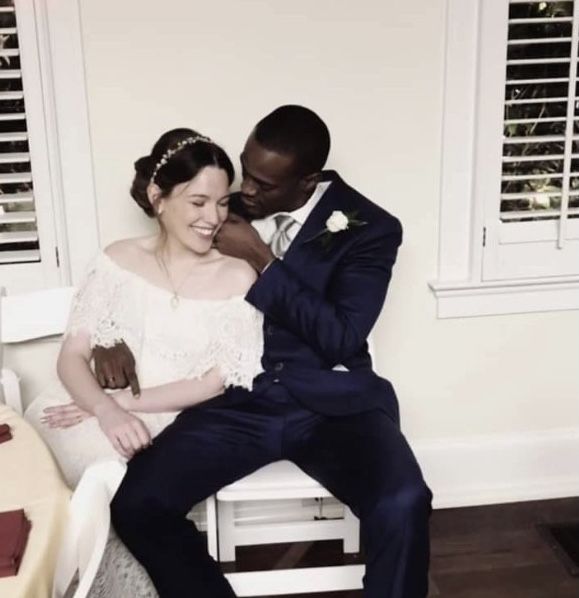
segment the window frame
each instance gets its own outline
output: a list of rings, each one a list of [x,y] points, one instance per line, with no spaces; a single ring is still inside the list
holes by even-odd
[[[442,147],[438,276],[428,284],[436,297],[439,318],[579,309],[579,276],[549,276],[496,280],[484,280],[483,245],[492,239],[486,238],[494,231],[489,231],[485,222],[485,211],[489,213],[488,198],[489,168],[495,173],[497,185],[501,176],[500,157],[496,151],[489,155],[484,148],[496,146],[498,133],[488,123],[489,106],[482,110],[481,102],[493,102],[490,110],[495,112],[492,123],[502,120],[504,86],[497,81],[496,60],[504,64],[508,11],[508,0],[446,0],[446,37]]]
[[[88,106],[86,90],[79,0],[15,0],[26,102],[36,104],[27,117],[35,199],[42,262],[0,265],[2,284],[10,292],[76,284],[80,281],[87,264],[99,249],[99,236],[91,148]]]

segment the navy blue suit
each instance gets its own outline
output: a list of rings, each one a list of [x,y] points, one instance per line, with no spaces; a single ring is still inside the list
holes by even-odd
[[[381,311],[402,235],[399,221],[344,183],[336,173],[327,172],[332,182],[296,236],[283,259],[274,261],[250,289],[245,299],[265,314],[263,373],[255,379],[253,392],[233,387],[220,397],[182,412],[151,446],[130,461],[127,474],[111,506],[116,531],[149,572],[161,598],[233,596],[231,588],[206,550],[204,539],[185,517],[191,507],[224,486],[275,460],[290,459],[350,507],[360,519],[367,566],[364,587],[368,598],[426,598],[429,551],[428,526],[431,496],[414,457],[399,428],[397,399],[390,383],[373,372],[366,339]],[[319,235],[333,210],[351,213],[365,225],[335,233],[326,248]],[[332,370],[340,363],[349,371]]]

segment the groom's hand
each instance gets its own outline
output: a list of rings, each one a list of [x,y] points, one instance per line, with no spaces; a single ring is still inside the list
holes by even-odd
[[[261,273],[268,264],[275,259],[275,258],[268,245],[261,240],[256,230],[246,220],[235,214],[230,214],[227,221],[223,223],[215,239],[214,244],[217,249],[223,254],[246,260],[258,273]]]
[[[115,389],[121,389],[130,385],[133,396],[140,396],[140,387],[135,367],[135,360],[131,351],[123,340],[110,348],[106,348],[96,345],[93,350],[93,354],[95,365],[95,375],[99,384],[102,388]]]

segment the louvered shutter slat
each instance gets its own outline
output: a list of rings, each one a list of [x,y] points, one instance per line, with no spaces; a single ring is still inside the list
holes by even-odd
[[[531,58],[527,59],[517,59],[507,60],[507,66],[516,65],[530,65],[553,64],[564,64],[570,62],[570,58]]]
[[[535,174],[513,175],[504,175],[500,178],[504,181],[532,180],[555,179],[561,179],[564,175],[560,173],[548,173],[546,174]]]
[[[509,24],[529,24],[533,25],[538,24],[569,23],[572,23],[572,17],[551,17],[547,18],[519,18],[509,19]],[[513,4],[512,0],[510,4]]]
[[[2,244],[23,243],[27,243],[34,242],[38,241],[38,235],[37,231],[15,231],[11,232],[0,232],[0,247]]]
[[[556,103],[567,103],[567,97],[540,97],[536,98],[517,100],[509,100],[505,101],[505,105],[508,106],[514,105],[533,104]]]
[[[561,196],[560,192],[555,192],[551,193],[545,192],[538,192],[530,193],[525,192],[521,193],[505,193],[501,194],[501,199],[517,199],[529,197],[538,198],[542,198],[559,197]]]
[[[504,144],[525,144],[542,143],[561,142],[565,141],[565,135],[544,135],[542,136],[533,136],[509,137],[504,139]],[[577,136],[573,139],[578,139],[579,136]]]
[[[509,40],[508,43],[509,46],[535,44],[533,45],[542,44],[554,44],[567,43],[572,41],[572,37],[554,37],[552,38],[533,38],[523,39]]]
[[[30,157],[29,153],[0,153],[0,163],[21,163],[30,161]]]
[[[566,117],[546,117],[542,118],[538,117],[536,118],[532,118],[510,119],[505,119],[504,123],[505,125],[516,124],[527,124],[538,123],[561,122],[566,122]],[[578,118],[574,120],[579,120]]]
[[[32,262],[36,262],[40,261],[40,251],[36,249],[32,250],[8,251],[0,251],[0,263],[8,264],[9,263]]]
[[[20,79],[22,75],[21,70],[17,69],[0,69],[0,79]]]
[[[14,211],[16,212],[3,213],[5,214],[0,213],[0,225],[5,224],[16,224],[36,222],[36,215],[34,211]]]
[[[527,219],[538,220],[552,220],[557,218],[559,214],[559,210],[551,210],[545,209],[533,213],[528,211],[515,211],[507,213],[503,218],[504,222],[515,221],[519,221]],[[569,208],[569,216],[579,216],[579,209],[575,208]]]
[[[26,132],[10,132],[8,133],[0,133],[0,143],[15,141],[25,141],[29,138]]]
[[[555,161],[564,159],[564,154],[556,154],[552,155],[544,154],[543,155],[521,156],[503,156],[502,160],[504,164],[505,163],[515,163],[534,162]]]
[[[0,114],[0,121],[17,121],[26,120],[26,115],[23,113],[3,113],[5,114]]]
[[[566,83],[570,80],[566,77],[555,77],[551,78],[543,77],[545,78],[517,79],[509,79],[505,82],[508,86],[512,85],[535,84],[545,84]]]
[[[18,172],[14,173],[8,173],[0,174],[0,184],[28,183],[32,183],[32,173],[28,172]]]
[[[4,91],[0,92],[0,101],[8,101],[19,100],[24,98],[24,95],[22,91]]]
[[[28,203],[33,201],[33,194],[30,192],[25,192],[21,193],[8,193],[0,194],[0,205],[5,204],[12,203],[19,204],[24,203]]]

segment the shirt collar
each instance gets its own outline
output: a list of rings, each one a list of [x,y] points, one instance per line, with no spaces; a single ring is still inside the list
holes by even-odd
[[[309,216],[325,192],[331,184],[331,181],[324,181],[317,184],[316,188],[310,197],[303,206],[291,212],[279,212],[275,214],[272,214],[263,219],[264,221],[273,220],[278,214],[290,214],[299,225],[303,226]]]
[[[321,198],[331,183],[331,181],[326,181],[317,184],[316,188],[313,193],[305,204],[296,210],[290,213],[293,218],[301,225],[305,223],[310,214]]]

